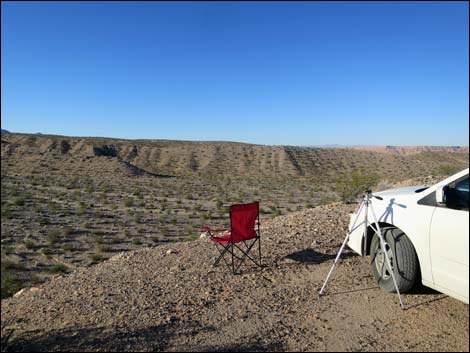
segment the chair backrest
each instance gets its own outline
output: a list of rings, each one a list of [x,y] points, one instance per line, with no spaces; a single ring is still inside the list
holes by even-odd
[[[256,238],[257,234],[254,228],[255,227],[255,223],[259,216],[259,202],[252,202],[254,203],[245,204],[231,205],[230,208],[231,234],[231,242],[234,243],[251,239]]]

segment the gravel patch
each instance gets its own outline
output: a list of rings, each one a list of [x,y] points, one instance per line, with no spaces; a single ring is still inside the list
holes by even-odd
[[[396,295],[380,291],[371,274],[368,258],[359,257],[347,249],[327,289],[327,295],[321,298],[317,294],[345,235],[350,214],[356,206],[336,203],[270,219],[261,224],[261,243],[264,267],[260,269],[247,262],[239,275],[233,275],[224,265],[213,269],[212,264],[218,253],[214,245],[206,237],[190,242],[165,244],[132,252],[121,253],[90,268],[78,268],[68,276],[56,276],[43,285],[24,290],[12,297],[2,301],[2,337],[13,330],[8,349],[15,351],[283,351],[468,351],[468,305],[422,286],[403,296],[408,310],[401,310]]]

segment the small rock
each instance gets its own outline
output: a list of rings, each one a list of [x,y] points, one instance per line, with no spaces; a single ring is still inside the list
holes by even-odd
[[[24,288],[22,289],[13,295],[13,297],[16,297],[14,298],[21,296],[27,289],[28,288]]]

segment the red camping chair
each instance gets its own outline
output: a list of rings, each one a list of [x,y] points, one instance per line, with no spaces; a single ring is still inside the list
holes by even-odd
[[[201,230],[209,233],[211,240],[215,243],[220,255],[213,265],[217,266],[222,259],[223,259],[227,266],[232,268],[233,274],[237,274],[236,273],[246,258],[248,258],[258,266],[261,267],[261,254],[260,239],[259,216],[259,201],[254,203],[234,205],[230,206],[230,228],[226,228],[215,230],[205,226],[201,227]],[[249,253],[257,241],[258,242],[259,254],[259,263],[252,258]],[[226,254],[231,254],[231,263],[224,258]],[[214,236],[213,233],[226,233],[219,236]],[[235,266],[235,259],[239,260],[238,266]],[[244,248],[239,244],[244,243]]]

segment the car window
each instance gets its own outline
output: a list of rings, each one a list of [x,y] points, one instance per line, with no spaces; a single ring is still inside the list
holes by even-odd
[[[446,205],[448,208],[469,211],[469,176],[457,182],[453,185],[449,185],[445,192],[446,201]]]
[[[461,181],[456,184],[456,189],[460,191],[460,192],[464,192],[469,193],[469,177],[467,177],[467,178]]]

